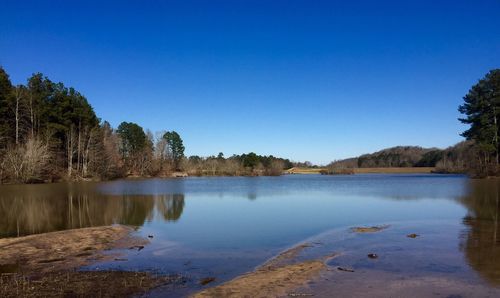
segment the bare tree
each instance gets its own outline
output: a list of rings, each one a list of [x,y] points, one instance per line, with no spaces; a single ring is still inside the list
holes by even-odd
[[[3,168],[7,169],[7,174],[17,181],[24,182],[28,182],[42,179],[42,173],[48,161],[50,156],[47,144],[38,139],[29,137],[26,143],[9,148],[5,155]]]

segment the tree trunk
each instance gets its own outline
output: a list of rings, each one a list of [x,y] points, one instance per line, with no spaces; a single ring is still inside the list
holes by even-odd
[[[15,127],[16,133],[16,145],[20,144],[19,143],[19,108],[20,94],[20,90],[17,90],[16,93],[16,106],[15,115],[16,129]]]
[[[88,140],[84,150],[82,161],[82,176],[85,177],[87,176],[88,172],[88,165],[90,162],[89,153],[90,145],[92,141],[92,131],[90,131]]]
[[[30,103],[29,101],[30,109],[30,116],[31,132],[31,136],[33,139],[34,135],[34,120],[33,103],[33,97],[31,93],[30,94]]]
[[[80,173],[81,155],[81,120],[79,121],[78,132],[78,136],[77,153],[77,172]]]
[[[499,159],[498,136],[498,127],[497,122],[496,107],[493,107],[494,119],[495,134],[494,138],[495,146],[495,152],[496,154],[495,159],[496,165],[497,167],[499,163]]]
[[[68,157],[68,177],[71,177],[72,175],[72,170],[73,146],[73,128],[71,125],[67,139],[67,147],[68,153],[67,151]]]

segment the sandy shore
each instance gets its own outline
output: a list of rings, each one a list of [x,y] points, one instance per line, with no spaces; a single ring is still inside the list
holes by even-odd
[[[156,286],[173,281],[173,277],[161,277],[142,272],[110,271],[76,271],[79,267],[99,261],[112,259],[120,256],[104,252],[112,249],[125,248],[137,249],[147,244],[148,240],[130,236],[134,228],[120,225],[77,229],[14,238],[0,239],[0,297],[86,296],[126,296],[143,293]]]
[[[272,297],[288,295],[294,289],[302,286],[325,269],[324,263],[320,261],[307,261],[296,264],[288,265],[281,267],[265,269],[261,269],[237,278],[225,284],[202,291],[192,297]]]
[[[268,297],[285,296],[291,293],[295,289],[305,285],[309,281],[318,276],[326,267],[324,260],[311,260],[293,263],[300,252],[312,245],[305,243],[294,247],[283,252],[258,268],[253,272],[245,274],[221,285],[201,291],[192,296],[197,298],[208,297]]]

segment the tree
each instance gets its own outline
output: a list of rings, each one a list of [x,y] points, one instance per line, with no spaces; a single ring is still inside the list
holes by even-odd
[[[259,161],[259,156],[253,152],[249,152],[251,153],[245,155],[245,154],[242,155],[243,161],[243,166],[246,167],[253,169],[254,168],[258,165]]]
[[[52,100],[54,92],[54,84],[46,77],[45,77],[40,73],[35,73],[28,80],[27,86],[29,102],[29,114],[31,127],[30,128],[32,138],[36,134],[40,133],[42,130],[46,130],[49,119],[50,103]]]
[[[21,135],[24,135],[25,130],[24,127],[26,115],[25,111],[26,111],[25,107],[27,90],[23,85],[19,85],[13,89],[13,97],[12,95],[13,100],[11,109],[14,115],[15,125],[15,142],[17,146],[20,143]]]
[[[175,131],[168,132],[168,130],[163,136],[167,143],[168,148],[168,152],[170,156],[174,163],[175,168],[178,169],[180,162],[184,156],[184,152],[185,148],[183,144],[183,142],[179,134]]]
[[[108,122],[105,120],[96,132],[96,136],[90,146],[90,155],[89,159],[90,165],[90,171],[94,173],[97,177],[106,178],[113,178],[120,177],[123,173],[123,164],[120,153],[120,147],[121,141],[119,136],[113,130]]]
[[[219,161],[224,160],[224,156],[223,152],[219,152],[217,156],[217,158]]]
[[[10,80],[8,75],[2,67],[0,67],[0,149],[5,148],[12,138],[13,132],[12,126],[10,120],[13,118],[9,115],[11,114],[9,106],[10,101],[12,96],[12,91],[13,87]]]
[[[27,182],[40,180],[42,179],[41,175],[45,168],[50,156],[48,150],[48,146],[38,139],[29,138],[26,143],[9,148],[5,154],[4,165],[7,169],[9,174],[13,180],[21,182]]]
[[[458,119],[463,123],[470,125],[470,128],[461,134],[468,140],[474,140],[482,153],[482,161],[485,167],[490,161],[490,157],[494,155],[495,163],[498,167],[499,161],[499,127],[498,123],[500,114],[500,69],[490,70],[488,74],[469,90],[468,94],[463,97],[464,103],[459,106],[459,112],[465,115],[465,117]]]
[[[121,147],[121,151],[124,158],[135,154],[139,152],[145,148],[147,139],[146,135],[142,127],[135,123],[129,122],[122,122],[118,127],[117,132],[122,140]]]

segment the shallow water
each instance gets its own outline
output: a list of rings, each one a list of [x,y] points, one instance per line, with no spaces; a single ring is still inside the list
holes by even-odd
[[[151,244],[141,251],[130,250],[125,252],[127,261],[98,264],[89,268],[108,268],[132,270],[152,270],[162,273],[184,273],[192,282],[191,291],[199,278],[210,276],[216,277],[216,284],[253,269],[281,251],[307,239],[321,244],[305,251],[301,258],[316,257],[340,250],[353,252],[331,261],[334,267],[339,261],[357,268],[382,270],[389,273],[427,274],[431,273],[450,274],[458,278],[472,279],[493,286],[500,285],[500,234],[498,238],[499,179],[472,180],[460,175],[388,175],[368,174],[344,176],[292,175],[277,177],[247,177],[121,180],[101,183],[64,183],[45,185],[20,185],[0,186],[0,237],[9,237],[67,229],[118,223],[138,226],[138,235],[145,237],[152,235]],[[349,232],[350,226],[390,224],[391,228],[375,236],[355,235]],[[374,263],[364,259],[365,250],[375,249],[380,246],[382,257]],[[407,232],[422,234],[418,239],[397,238]]]

